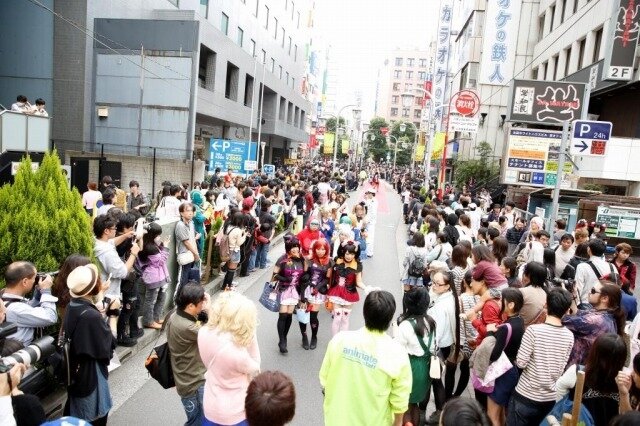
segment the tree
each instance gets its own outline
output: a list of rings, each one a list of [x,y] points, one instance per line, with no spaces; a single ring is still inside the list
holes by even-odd
[[[56,151],[46,154],[36,173],[31,170],[31,161],[28,156],[21,162],[13,184],[0,187],[0,268],[2,272],[12,261],[23,260],[31,261],[41,271],[56,271],[68,255],[76,253],[91,257],[93,249],[93,239],[90,219],[82,205],[80,195],[76,189],[70,190],[62,171]]]
[[[499,174],[499,167],[496,161],[492,158],[493,150],[490,144],[484,141],[475,146],[479,158],[467,160],[456,160],[455,163],[454,179],[457,187],[461,187],[462,185],[469,184],[472,179],[477,184],[483,185]]]
[[[396,137],[399,142],[396,164],[399,165],[407,165],[411,164],[413,150],[413,146],[415,139],[415,128],[411,123],[395,122],[392,127],[390,134],[395,137]],[[401,124],[405,124],[405,131],[401,133],[400,126]],[[392,156],[394,155],[395,145],[392,148]],[[396,142],[391,138],[391,144]],[[404,144],[407,148],[402,148]]]
[[[381,117],[376,117],[370,120],[368,137],[366,141],[369,155],[372,160],[378,163],[385,161],[387,159],[387,155],[390,151],[386,138],[379,129],[389,126],[385,119]],[[369,139],[370,135],[375,136],[373,141]]]

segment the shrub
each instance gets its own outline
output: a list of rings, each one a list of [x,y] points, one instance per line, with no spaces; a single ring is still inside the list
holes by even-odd
[[[62,171],[56,151],[46,154],[36,173],[31,170],[31,161],[28,156],[22,161],[12,185],[4,185],[0,190],[0,269],[2,273],[12,261],[27,260],[35,264],[39,271],[56,271],[68,255],[75,253],[91,256],[93,248],[93,239],[90,219],[82,205],[80,195],[76,189],[70,190]]]

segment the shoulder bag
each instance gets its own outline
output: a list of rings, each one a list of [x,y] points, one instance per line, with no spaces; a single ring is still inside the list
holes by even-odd
[[[281,295],[279,291],[278,292],[279,283],[266,282],[264,285],[263,290],[259,299],[260,304],[268,310],[272,312],[279,312],[280,306],[280,301]]]
[[[165,389],[175,387],[175,382],[171,364],[171,356],[168,344],[168,341],[158,346],[155,346],[162,335],[160,332],[153,348],[145,361],[145,367],[151,376]],[[165,320],[161,329],[161,333],[164,328],[169,326],[169,317],[175,311],[171,310],[165,317]]]

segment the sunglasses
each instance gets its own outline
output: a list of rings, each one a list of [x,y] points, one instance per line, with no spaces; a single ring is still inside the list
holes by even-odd
[[[591,294],[598,294],[602,292],[598,291],[594,288],[593,287],[590,291]]]

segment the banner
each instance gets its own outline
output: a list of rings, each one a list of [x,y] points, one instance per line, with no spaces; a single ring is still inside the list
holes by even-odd
[[[342,154],[348,154],[350,144],[350,140],[348,139],[342,139],[341,142],[341,150]]]
[[[445,137],[445,132],[439,132],[434,135],[433,141],[432,156],[431,158],[432,160],[441,158],[444,145]]]
[[[324,136],[324,146],[323,153],[326,154],[333,154],[334,138],[335,135],[332,133],[325,133]]]
[[[505,85],[513,78],[520,16],[521,1],[489,1],[486,6],[485,19],[485,34],[483,38],[481,67],[481,71],[478,79],[480,83],[490,85]]]
[[[439,12],[438,24],[437,41],[435,56],[433,83],[433,92],[434,102],[432,106],[434,108],[433,113],[433,119],[436,131],[442,130],[443,107],[447,82],[447,76],[449,69],[450,43],[453,9],[453,4],[452,0],[442,0]]]
[[[415,156],[414,158],[416,162],[420,162],[424,161],[425,150],[425,146],[423,145],[417,145],[415,152]]]

